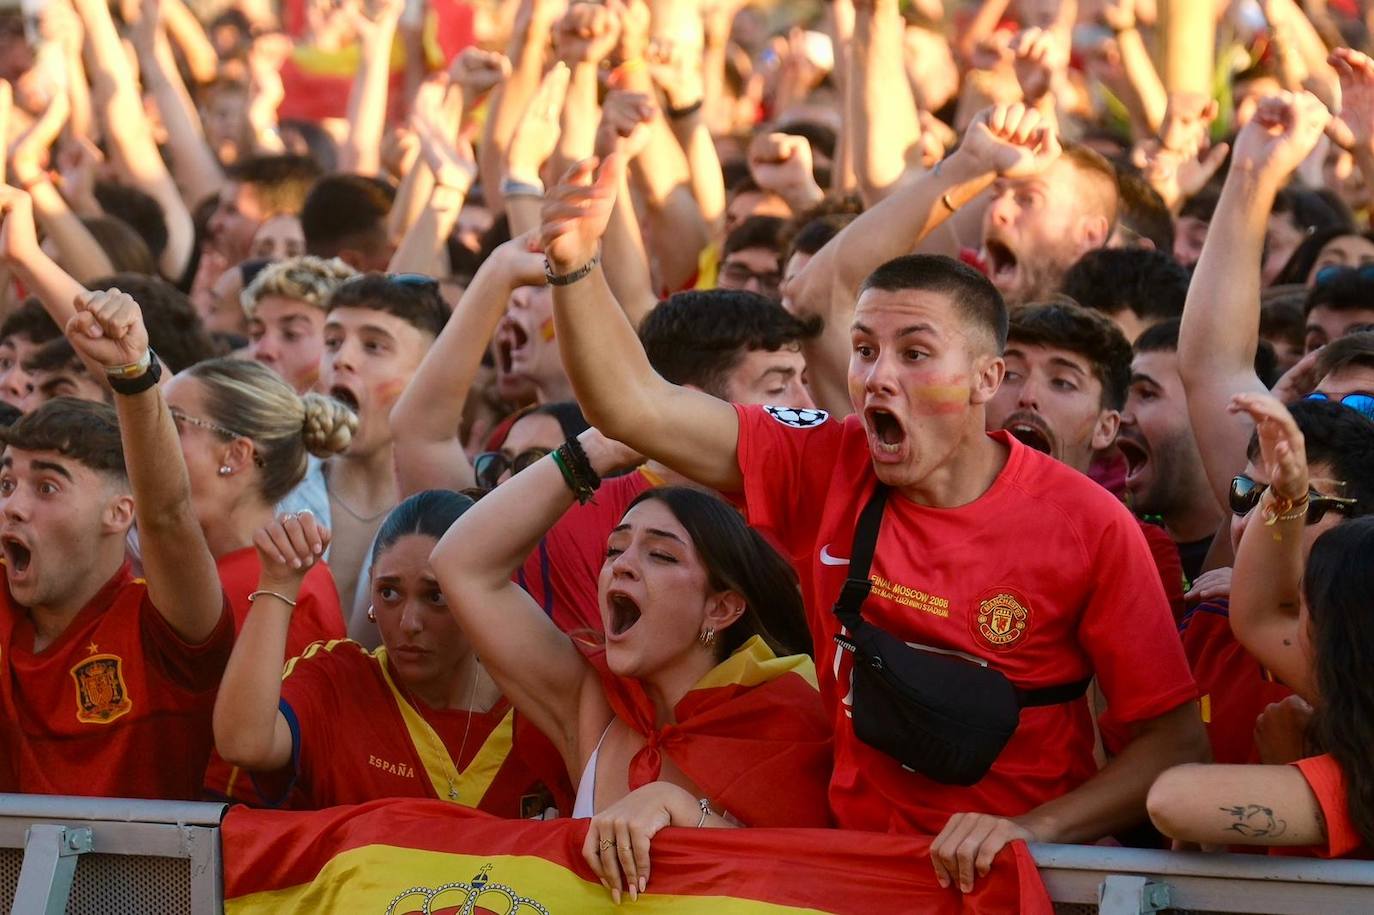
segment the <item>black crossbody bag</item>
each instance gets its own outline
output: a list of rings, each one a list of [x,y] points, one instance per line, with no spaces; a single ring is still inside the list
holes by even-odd
[[[863,509],[856,528],[847,580],[833,610],[849,634],[837,634],[834,641],[854,654],[852,723],[857,738],[890,756],[905,767],[944,784],[971,786],[985,775],[1017,729],[1021,708],[1059,704],[1082,697],[1092,678],[1042,689],[1021,690],[998,670],[934,650],[919,650],[862,618],[861,609],[871,590],[870,569],[889,489],[880,483]]]

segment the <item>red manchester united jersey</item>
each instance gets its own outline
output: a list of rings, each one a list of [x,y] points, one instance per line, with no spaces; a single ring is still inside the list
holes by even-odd
[[[326,564],[318,563],[306,573],[292,613],[286,642],[286,657],[296,657],[314,642],[345,638],[346,634],[338,595],[332,575]],[[251,608],[250,594],[257,589],[261,574],[261,564],[256,549],[249,547],[226,554],[217,560],[217,569],[233,615],[235,631],[240,632]],[[217,753],[213,753],[205,778],[205,794],[211,798],[239,801],[257,806],[263,804],[246,774],[224,762]]]
[[[370,653],[356,643],[346,640],[314,644],[286,666],[280,706],[293,732],[294,781],[289,806],[312,809],[392,797],[440,798],[507,818],[540,814],[550,802],[565,813],[571,809],[571,788],[563,759],[548,740],[503,700],[487,713],[432,709],[406,692],[386,663],[383,649]],[[281,785],[287,772],[260,779],[264,796],[282,796]]]
[[[992,434],[1011,454],[989,491],[969,505],[945,509],[924,507],[894,494],[887,504],[870,574],[872,593],[862,609],[866,619],[909,642],[983,658],[1023,689],[1057,686],[1096,675],[1116,720],[1130,723],[1159,716],[1197,697],[1154,563],[1135,519],[1114,497],[1085,476],[999,432]],[[839,625],[831,610],[846,577],[857,516],[876,485],[866,435],[858,416],[834,423],[821,412],[736,405],[740,423],[739,458],[749,523],[774,532],[801,576],[823,694],[835,714],[835,762],[829,796],[841,828],[938,833],[950,815],[964,810],[1016,816],[1077,787],[1095,773],[1093,726],[1085,700],[1022,710],[1019,728],[986,777],[970,788],[942,785],[906,770],[890,757],[858,741],[848,718],[850,655],[832,641]]]
[[[212,635],[201,645],[188,645],[173,631],[151,603],[144,581],[133,577],[127,562],[51,644],[35,653],[33,627],[26,610],[12,603],[7,584],[0,591],[0,693],[15,790],[30,793],[192,800],[198,796],[212,742],[211,717],[216,690],[233,646],[232,616],[226,611]]]

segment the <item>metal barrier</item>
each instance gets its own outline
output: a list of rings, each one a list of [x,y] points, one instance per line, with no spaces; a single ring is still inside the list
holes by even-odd
[[[226,808],[222,804],[0,794],[0,909],[23,915],[218,915],[223,911],[222,872],[219,826]],[[1251,855],[1213,855],[1102,847],[1040,844],[1030,848],[1059,915],[1147,915],[1154,912],[1253,913],[1260,915],[1333,915],[1374,912],[1374,862],[1279,858]]]
[[[1347,860],[1332,861],[1252,855],[1186,853],[1105,847],[1040,844],[1029,847],[1059,915],[1097,912],[1101,915],[1135,915],[1165,911],[1220,913],[1256,913],[1260,915],[1365,915],[1374,911],[1374,862]]]
[[[219,826],[226,806],[210,803],[0,794],[0,910],[22,915],[88,915],[219,915],[223,909]]]

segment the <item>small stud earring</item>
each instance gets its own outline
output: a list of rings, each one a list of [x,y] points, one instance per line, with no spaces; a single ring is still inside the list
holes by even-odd
[[[220,476],[226,476],[230,475],[233,471],[232,467],[228,465],[222,465],[218,468],[218,472]]]
[[[367,616],[368,620],[374,623],[376,622],[375,608],[370,604],[367,611]]]

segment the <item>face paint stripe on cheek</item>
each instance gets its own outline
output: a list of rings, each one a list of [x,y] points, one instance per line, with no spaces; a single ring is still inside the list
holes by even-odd
[[[545,341],[552,341],[555,337],[555,325],[554,320],[551,316],[540,325],[539,330],[541,338]]]

